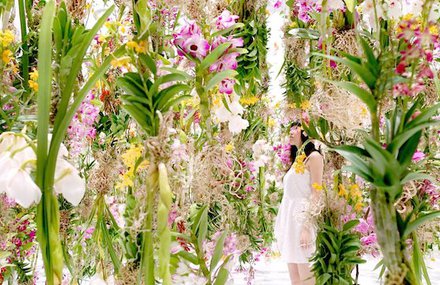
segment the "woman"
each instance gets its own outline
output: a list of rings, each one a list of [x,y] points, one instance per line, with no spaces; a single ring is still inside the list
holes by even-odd
[[[322,185],[323,165],[323,158],[320,152],[315,147],[313,143],[309,141],[303,148],[303,144],[307,141],[308,137],[302,129],[299,123],[293,123],[291,126],[289,142],[291,146],[291,158],[294,163],[283,178],[284,193],[275,224],[275,235],[282,258],[287,262],[292,285],[302,285],[315,284],[314,278],[310,270],[309,259],[315,250],[315,241],[316,237],[315,228],[311,220],[310,209],[317,205],[319,198],[319,194],[316,185]],[[304,149],[304,156],[297,153],[299,149]]]

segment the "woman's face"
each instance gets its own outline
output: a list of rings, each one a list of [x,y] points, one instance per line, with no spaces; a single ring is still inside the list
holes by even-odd
[[[290,131],[289,142],[291,145],[295,145],[298,147],[300,147],[302,143],[301,138],[301,134],[302,130],[300,126],[293,126]]]

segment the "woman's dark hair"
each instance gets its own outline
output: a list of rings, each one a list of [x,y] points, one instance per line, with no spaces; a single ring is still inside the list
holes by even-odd
[[[307,158],[312,152],[316,151],[321,154],[321,150],[316,148],[313,142],[309,141],[304,147],[304,152]],[[291,145],[290,152],[290,156],[292,164],[293,164],[297,156],[298,149],[295,145]],[[305,132],[301,130],[301,141],[302,143],[306,142],[309,138]],[[289,127],[289,132],[292,127],[301,127],[301,123],[297,122],[292,122]]]

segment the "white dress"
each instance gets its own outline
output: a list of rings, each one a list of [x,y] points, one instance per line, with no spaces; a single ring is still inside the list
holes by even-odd
[[[284,261],[288,263],[309,263],[308,259],[311,257],[315,250],[316,231],[313,226],[310,227],[312,231],[312,242],[311,246],[305,247],[300,247],[300,238],[302,226],[306,219],[306,215],[304,212],[309,206],[311,198],[311,180],[309,171],[305,170],[303,174],[295,172],[293,167],[285,174],[283,181],[284,192],[276,220],[274,230],[278,248]]]

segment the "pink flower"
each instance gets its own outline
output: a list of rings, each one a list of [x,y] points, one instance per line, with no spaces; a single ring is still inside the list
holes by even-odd
[[[414,153],[414,154],[412,158],[413,163],[414,162],[417,162],[425,158],[425,154],[422,152],[418,150]]]
[[[330,61],[330,67],[333,69],[337,68],[337,65],[335,61],[331,60]]]
[[[279,0],[274,3],[274,8],[277,9],[281,7],[282,3],[283,2]]]
[[[228,95],[232,94],[234,85],[235,85],[235,80],[233,79],[225,79],[221,81],[219,88],[219,92],[221,93],[228,94]]]
[[[216,71],[218,72],[226,70],[233,70],[237,69],[238,65],[238,63],[236,59],[239,55],[239,53],[230,53],[221,57],[220,59],[210,66],[209,70],[212,72]]]
[[[377,242],[377,238],[375,233],[373,233],[365,237],[362,237],[360,240],[362,245],[365,246],[369,246],[375,244]]]
[[[361,218],[360,220],[359,218],[360,223],[356,226],[355,230],[363,235],[365,235],[369,232],[370,228],[370,226],[367,221]]]
[[[186,54],[187,53],[194,57],[199,59],[203,59],[207,54],[210,48],[209,42],[205,40],[201,35],[195,34],[194,34],[183,42],[182,47],[182,48]]]
[[[234,25],[239,18],[240,17],[236,15],[232,15],[229,10],[224,10],[219,17],[216,18],[216,28],[219,30],[226,29]]]
[[[406,63],[403,61],[399,63],[396,68],[396,73],[399,74],[403,74],[405,72],[406,68]]]

